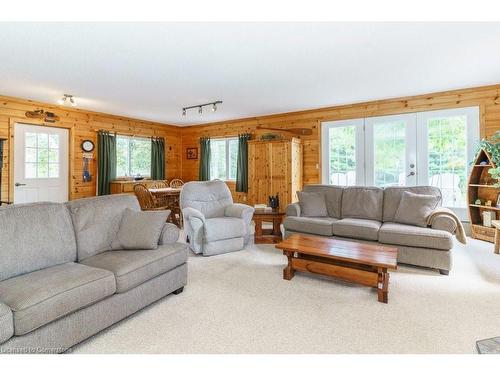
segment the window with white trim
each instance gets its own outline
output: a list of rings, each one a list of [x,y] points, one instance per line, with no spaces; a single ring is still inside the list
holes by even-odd
[[[149,138],[134,137],[117,135],[116,140],[116,148],[117,160],[116,175],[119,177],[124,177],[140,175],[145,177],[149,177],[151,173],[151,139]]]
[[[230,181],[236,180],[236,170],[238,150],[238,138],[224,138],[222,139],[211,139],[210,143],[211,155],[210,175],[211,179],[229,180]]]

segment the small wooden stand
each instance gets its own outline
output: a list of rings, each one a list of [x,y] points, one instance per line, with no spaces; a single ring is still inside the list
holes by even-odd
[[[265,243],[276,243],[281,242],[282,237],[281,235],[280,226],[283,220],[285,213],[277,211],[273,211],[255,210],[253,218],[255,224],[255,228],[254,241],[256,244]],[[273,222],[273,229],[262,229],[262,222]]]

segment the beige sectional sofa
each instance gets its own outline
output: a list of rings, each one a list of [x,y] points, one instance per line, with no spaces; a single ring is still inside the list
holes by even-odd
[[[304,216],[301,212],[301,204],[293,203],[286,208],[286,217],[283,224],[286,237],[294,233],[304,233],[322,236],[333,236],[359,242],[374,242],[390,245],[398,248],[398,262],[436,269],[447,276],[452,266],[453,235],[456,229],[456,222],[448,216],[438,216],[433,222],[432,227],[423,227],[395,222],[395,215],[404,192],[437,196],[441,202],[441,193],[438,188],[429,186],[407,187],[390,187],[385,189],[374,187],[344,187],[329,185],[306,185],[303,191],[324,193],[326,209],[326,216]]]
[[[137,199],[132,195],[113,195],[72,201],[65,204],[55,203],[38,203],[7,206],[0,209],[0,353],[60,353],[170,293],[180,294],[187,281],[187,244],[178,242],[179,230],[175,225],[167,223],[162,226],[157,249],[138,249],[114,250],[112,244],[119,230],[123,213],[127,210],[141,211]]]

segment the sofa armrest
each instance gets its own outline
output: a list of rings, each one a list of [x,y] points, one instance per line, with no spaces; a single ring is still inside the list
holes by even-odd
[[[171,223],[165,223],[161,232],[158,244],[160,245],[171,244],[177,242],[179,238],[180,232],[179,228],[175,225]]]
[[[286,207],[286,216],[296,216],[300,217],[301,214],[300,207],[299,203],[295,202],[290,204]]]
[[[250,206],[245,204],[235,203],[236,204],[232,204],[225,207],[225,211],[224,216],[229,217],[241,218],[245,220],[246,221],[250,222],[252,218],[254,212],[254,208]]]
[[[450,216],[437,214],[434,218],[432,222],[431,227],[433,229],[443,230],[448,232],[454,235],[457,228],[457,225],[455,221]]]

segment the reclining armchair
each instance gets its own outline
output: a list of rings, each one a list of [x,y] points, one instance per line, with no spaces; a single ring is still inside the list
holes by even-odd
[[[197,254],[208,256],[241,250],[248,242],[250,235],[250,224],[255,209],[247,205],[234,203],[229,188],[223,181],[217,180],[202,182],[195,181],[186,183],[183,187],[180,196],[180,205],[183,215],[184,231],[192,251]]]

